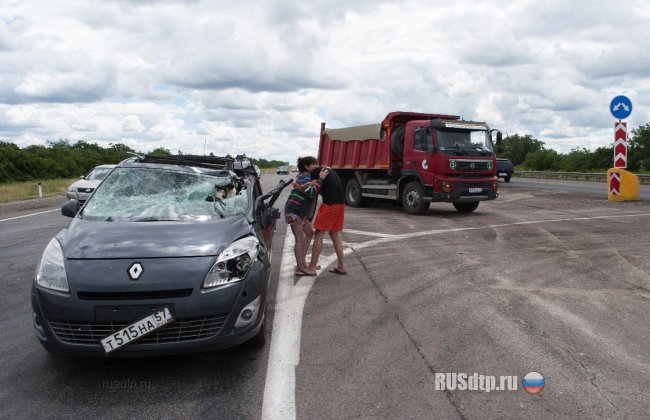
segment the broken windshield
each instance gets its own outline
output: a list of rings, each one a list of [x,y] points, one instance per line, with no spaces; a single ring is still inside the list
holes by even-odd
[[[436,137],[439,148],[442,152],[453,155],[465,155],[480,156],[492,154],[492,145],[486,131],[450,130],[436,130]]]
[[[81,213],[81,218],[93,220],[150,222],[152,221],[207,220],[226,217],[246,213],[249,203],[246,183],[242,186],[234,172],[223,171],[217,176],[199,173],[156,168],[117,168],[100,186],[86,204]]]

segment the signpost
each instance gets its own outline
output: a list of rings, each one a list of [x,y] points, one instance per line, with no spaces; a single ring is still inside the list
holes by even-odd
[[[623,95],[619,95],[612,99],[610,106],[610,111],[615,118],[620,120],[625,119],[631,114],[632,110],[632,104],[629,98]]]
[[[637,176],[625,170],[627,166],[627,124],[621,120],[628,118],[632,111],[632,104],[629,98],[620,94],[611,100],[610,107],[610,112],[618,120],[615,124],[614,163],[614,167],[608,171],[608,198],[615,201],[628,200],[639,200],[639,184]]]
[[[632,103],[628,97],[620,95],[612,99],[610,106],[610,111],[614,117],[618,119],[619,121],[615,123],[614,163],[614,168],[627,168],[627,128],[626,123],[620,120],[627,118],[632,113]]]
[[[614,168],[627,168],[627,126],[625,122],[618,121],[615,125],[615,131],[614,154]]]

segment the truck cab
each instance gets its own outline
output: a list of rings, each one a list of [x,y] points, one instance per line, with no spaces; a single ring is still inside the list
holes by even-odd
[[[402,174],[400,184],[404,192],[402,195],[405,208],[408,212],[421,213],[427,209],[430,202],[451,202],[460,212],[471,212],[477,208],[479,201],[490,200],[497,198],[497,180],[495,174],[495,155],[493,149],[490,129],[485,123],[456,120],[433,119],[429,121],[409,121],[405,127]]]

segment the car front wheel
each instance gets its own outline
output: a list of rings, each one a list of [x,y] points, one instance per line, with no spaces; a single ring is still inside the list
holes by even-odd
[[[266,342],[265,326],[266,324],[266,317],[265,317],[259,330],[257,334],[248,341],[247,344],[255,348],[260,348],[264,346]]]

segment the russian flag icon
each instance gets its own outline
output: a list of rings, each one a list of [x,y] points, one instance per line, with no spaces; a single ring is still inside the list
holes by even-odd
[[[541,392],[545,386],[545,382],[544,378],[540,373],[536,372],[528,372],[524,377],[522,381],[522,385],[524,390],[531,394],[537,394]]]

